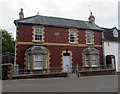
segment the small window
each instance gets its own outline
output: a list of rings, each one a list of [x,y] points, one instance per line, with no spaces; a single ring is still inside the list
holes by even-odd
[[[118,32],[115,28],[113,31],[113,35],[114,37],[118,37]]]
[[[87,44],[93,44],[93,32],[87,32]]]
[[[40,54],[36,54],[34,55],[34,59],[33,68],[36,69],[43,69],[42,60],[42,55]]]
[[[77,43],[77,32],[75,31],[69,31],[70,35],[70,43]]]
[[[43,32],[42,28],[37,28],[39,27],[35,28],[34,29],[34,41],[37,42],[42,42],[43,40]]]

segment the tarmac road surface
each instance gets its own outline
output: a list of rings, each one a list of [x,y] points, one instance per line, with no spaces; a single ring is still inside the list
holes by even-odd
[[[17,80],[11,80],[3,81],[2,84],[3,85],[2,90],[4,92],[118,92],[118,76],[114,75],[110,75],[112,76],[97,76],[81,77],[65,78],[51,78],[37,79],[33,79]]]

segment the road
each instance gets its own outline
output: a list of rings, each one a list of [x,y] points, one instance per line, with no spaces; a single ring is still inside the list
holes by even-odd
[[[70,78],[55,78],[39,79],[35,79],[19,80],[11,80],[3,81],[2,86],[3,84],[3,89],[2,87],[3,92],[118,92],[118,76],[92,76],[94,77],[90,76],[92,77],[80,77],[76,78],[78,77]]]

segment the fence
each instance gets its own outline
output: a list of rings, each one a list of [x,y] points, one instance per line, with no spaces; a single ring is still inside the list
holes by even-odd
[[[111,64],[108,65],[104,66],[106,65],[95,66],[89,67],[85,67],[77,66],[79,67],[76,66],[72,67],[72,72],[85,71],[90,71],[95,70],[93,71],[97,70],[95,71],[100,70],[115,70],[115,66],[114,66]]]
[[[87,71],[85,72],[89,71],[93,71],[92,70],[96,71],[101,70],[115,70],[115,67],[112,65],[105,65],[107,66],[103,65],[101,65],[99,66],[94,67],[96,66],[93,67],[89,67],[75,66],[71,66],[73,67],[67,70],[71,70],[69,71],[64,71],[64,69],[60,67],[54,67],[43,69],[20,69],[14,70],[13,75],[17,75],[28,74],[36,74],[49,73],[57,73],[64,72],[73,73],[77,73],[79,71]]]
[[[12,79],[13,69],[13,64],[9,63],[5,63],[7,64],[2,64],[2,79],[4,80],[8,79]]]

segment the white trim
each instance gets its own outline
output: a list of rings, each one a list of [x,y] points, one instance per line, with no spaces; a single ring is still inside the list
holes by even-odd
[[[33,55],[33,69],[43,69],[43,64],[42,64],[42,61],[43,61],[43,56],[41,54],[35,54]],[[37,61],[35,60],[37,58],[35,57],[36,55],[40,55],[41,56],[41,60],[39,61],[38,60]],[[42,66],[41,67],[40,66],[39,67],[37,66],[37,67],[35,67],[35,62],[37,62],[38,61],[39,63],[41,63]],[[40,58],[39,59],[40,59]],[[42,61],[41,60],[42,60]],[[38,64],[38,63],[37,64]]]
[[[72,44],[76,44],[77,42],[77,31],[75,30],[69,30],[69,42]],[[73,38],[72,40],[71,38],[71,34],[74,36],[72,36]],[[71,42],[71,40],[75,41],[73,42]],[[71,33],[71,32],[72,32],[73,33]]]
[[[43,28],[41,27],[34,27],[34,42],[43,42]],[[38,32],[42,34],[39,34],[39,37],[42,36],[41,39],[42,40],[35,40],[36,28],[39,28],[41,31]]]

